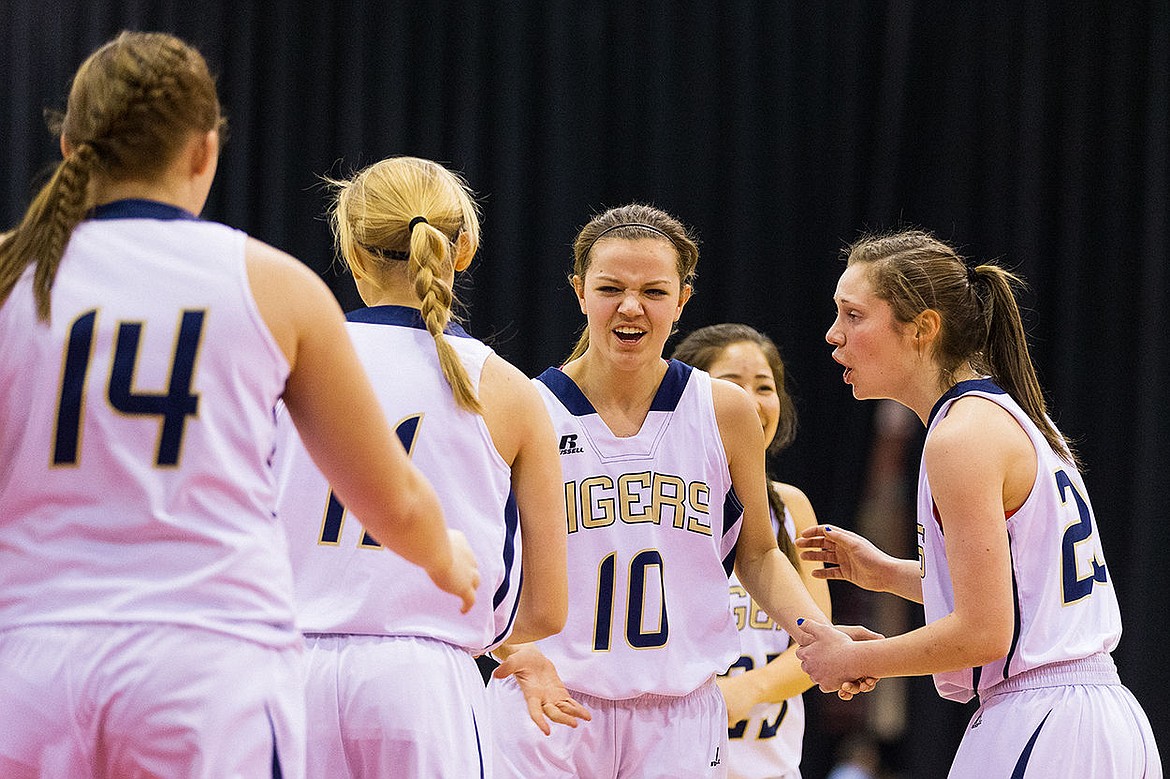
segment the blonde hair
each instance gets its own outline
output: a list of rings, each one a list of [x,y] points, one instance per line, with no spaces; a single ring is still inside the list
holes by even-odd
[[[90,55],[74,74],[65,114],[51,117],[51,129],[60,135],[70,150],[28,207],[20,224],[0,241],[0,306],[5,302],[28,266],[35,263],[34,292],[39,320],[49,321],[51,289],[71,233],[90,208],[90,184],[95,175],[115,180],[152,177],[164,171],[192,134],[225,128],[214,81],[202,56],[196,49],[167,33],[123,32]]]
[[[699,255],[698,243],[684,224],[668,213],[650,205],[634,203],[610,209],[593,217],[580,231],[574,241],[574,264],[570,279],[575,276],[584,279],[592,261],[592,250],[599,241],[653,239],[669,241],[676,253],[680,287],[694,283]],[[570,362],[584,354],[589,345],[588,329],[586,325],[566,362]]]
[[[390,263],[407,262],[407,272],[419,300],[422,318],[435,344],[441,368],[459,406],[476,414],[483,411],[462,361],[443,334],[454,317],[455,292],[446,280],[446,271],[455,262],[455,245],[460,233],[466,235],[474,254],[480,241],[479,211],[470,189],[461,176],[430,160],[403,156],[384,159],[363,169],[347,180],[329,180],[336,193],[330,217],[338,251],[355,278],[380,286],[379,279]]]

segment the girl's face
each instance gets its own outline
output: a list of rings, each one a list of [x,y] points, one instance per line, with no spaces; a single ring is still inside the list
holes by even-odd
[[[889,303],[876,296],[866,273],[867,264],[857,263],[846,268],[839,280],[834,298],[837,311],[836,317],[825,338],[834,347],[832,358],[845,367],[842,379],[853,387],[853,396],[858,399],[891,398],[897,400],[906,398],[923,367],[923,350],[918,346],[915,324],[896,321]]]
[[[691,294],[690,286],[681,284],[677,266],[677,252],[667,239],[640,238],[635,240],[604,239],[592,248],[592,261],[584,278],[575,275],[573,282],[581,310],[588,319],[589,349],[611,361],[632,364],[660,359],[665,343]]]
[[[770,444],[775,437],[781,413],[780,402],[773,373],[764,353],[757,344],[744,341],[727,345],[708,367],[708,372],[714,377],[728,380],[744,388],[755,400],[758,414],[763,428],[766,443]]]

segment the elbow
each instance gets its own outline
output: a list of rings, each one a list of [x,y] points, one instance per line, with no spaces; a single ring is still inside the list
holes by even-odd
[[[971,654],[970,667],[985,665],[1005,657],[1011,649],[1014,633],[1012,625],[1008,622],[1002,625],[986,625],[972,632],[974,637],[968,644],[968,649]]]

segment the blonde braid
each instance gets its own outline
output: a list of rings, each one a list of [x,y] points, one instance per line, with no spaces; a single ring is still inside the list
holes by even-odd
[[[451,388],[457,404],[463,409],[479,414],[483,414],[483,408],[472,386],[464,365],[444,335],[451,318],[451,310],[454,298],[451,287],[436,269],[445,267],[453,261],[451,244],[443,233],[427,222],[420,222],[412,229],[408,271],[419,299],[422,318],[435,343],[441,369]]]

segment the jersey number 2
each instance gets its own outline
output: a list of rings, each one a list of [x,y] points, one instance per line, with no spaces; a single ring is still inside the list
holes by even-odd
[[[200,397],[190,391],[203,327],[204,311],[184,310],[182,314],[173,355],[168,386],[165,393],[136,392],[133,387],[142,327],[140,322],[122,323],[118,326],[114,356],[110,371],[107,394],[110,406],[128,415],[156,416],[160,418],[160,430],[155,459],[157,466],[174,466],[178,463],[187,417],[196,415]],[[62,374],[52,457],[52,465],[74,465],[78,463],[86,381],[91,359],[98,311],[91,310],[78,317],[70,328]]]
[[[1070,604],[1090,595],[1096,582],[1107,583],[1107,571],[1105,565],[1099,562],[1094,555],[1090,562],[1093,570],[1086,576],[1080,579],[1078,568],[1076,549],[1078,545],[1092,538],[1093,530],[1092,516],[1087,503],[1077,490],[1063,469],[1054,473],[1061,501],[1067,503],[1067,493],[1071,493],[1077,509],[1079,519],[1065,530],[1062,539],[1062,571],[1063,599],[1065,604]]]

